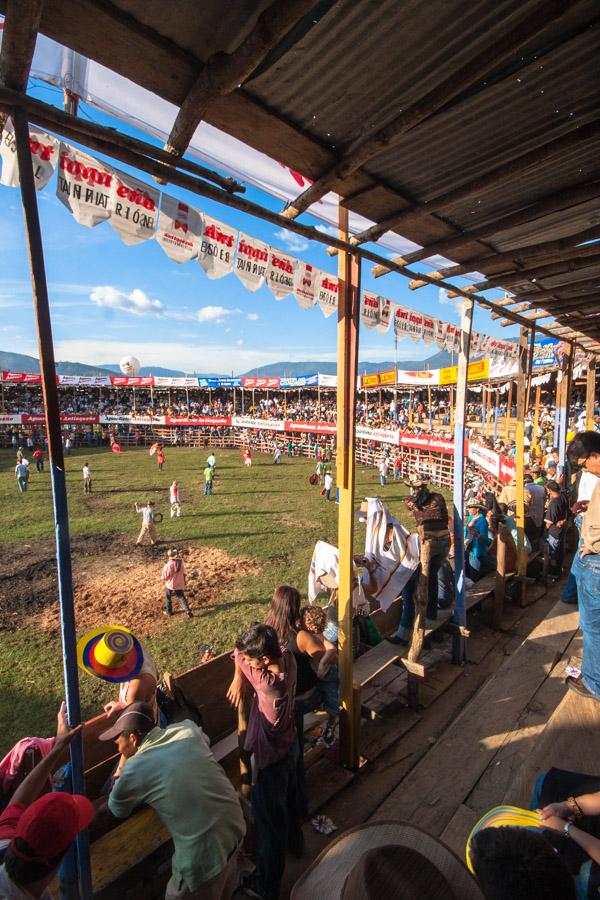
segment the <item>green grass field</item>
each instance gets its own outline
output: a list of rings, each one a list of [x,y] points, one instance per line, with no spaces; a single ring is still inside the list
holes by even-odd
[[[271,457],[255,453],[252,469],[244,468],[239,451],[217,451],[217,477],[212,498],[204,498],[202,474],[208,450],[167,448],[165,470],[161,473],[146,449],[130,450],[118,456],[105,449],[73,452],[66,460],[71,536],[113,534],[115,542],[133,546],[141,522],[132,505],[152,498],[166,517],[158,529],[163,545],[218,547],[233,557],[249,557],[256,562],[257,574],[239,579],[228,592],[215,591],[214,601],[202,607],[192,621],[177,616],[146,641],[161,670],[178,672],[198,664],[197,645],[209,642],[217,653],[228,649],[246,625],[262,616],[276,585],[291,582],[306,596],[307,574],[314,544],[319,538],[337,544],[337,505],[320,498],[318,487],[310,487],[308,477],[314,469],[313,461],[284,458],[281,466],[273,466]],[[24,734],[45,735],[51,733],[57,707],[63,695],[60,637],[56,630],[42,630],[27,623],[25,615],[22,627],[0,633],[0,755]],[[20,555],[52,546],[54,527],[49,473],[32,473],[28,492],[20,496],[14,476],[14,457],[11,451],[0,451],[0,538],[4,560],[3,571],[10,574],[17,547]],[[81,672],[80,683],[84,716],[91,716],[115,692]],[[408,491],[403,484],[390,482],[382,492],[394,513],[411,526],[401,501]],[[357,468],[357,497],[380,494],[376,469]],[[177,478],[184,503],[182,518],[169,520],[167,486]],[[81,469],[86,460],[91,464],[94,488],[92,500],[83,495]],[[5,578],[0,594],[2,604],[15,602],[9,578]],[[362,552],[364,525],[355,524],[355,551]],[[158,593],[157,606],[164,601]]]

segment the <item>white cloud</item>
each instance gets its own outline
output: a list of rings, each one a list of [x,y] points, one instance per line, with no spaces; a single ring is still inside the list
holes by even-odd
[[[236,342],[236,346],[240,347],[243,346],[244,342],[242,339],[238,339]]]
[[[214,306],[208,305],[197,310],[194,316],[195,319],[200,322],[214,322],[220,325],[229,316],[233,314],[237,310],[233,310],[220,306]]]
[[[256,313],[250,313],[247,315],[247,319],[251,321],[256,321],[259,319],[259,315]]]
[[[453,298],[448,298],[448,291],[443,288],[438,288],[438,299],[440,304],[452,306],[459,317],[462,315],[462,297],[460,296]]]
[[[328,225],[318,224],[316,226],[316,230],[324,234],[334,237],[338,237],[338,229],[332,225]]]
[[[283,243],[288,251],[293,252],[302,252],[307,250],[309,246],[309,242],[299,235],[285,228],[283,228],[276,232],[274,236]]]
[[[99,307],[105,307],[122,310],[129,313],[140,316],[150,315],[159,316],[165,315],[162,303],[158,300],[149,298],[145,292],[137,288],[128,293],[119,290],[111,286],[97,286],[90,292],[90,300]]]

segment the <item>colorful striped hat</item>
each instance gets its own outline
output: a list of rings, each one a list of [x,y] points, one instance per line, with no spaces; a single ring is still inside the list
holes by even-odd
[[[471,855],[471,842],[474,836],[481,830],[492,827],[501,827],[505,826],[525,828],[539,832],[544,830],[540,822],[539,813],[509,805],[500,805],[487,812],[476,824],[469,835],[466,846],[466,860],[469,871],[474,874],[474,870]]]
[[[144,658],[143,648],[133,633],[124,626],[111,625],[90,630],[79,639],[77,646],[77,658],[79,667],[87,673],[106,681],[114,683],[119,683],[130,680],[140,672]]]

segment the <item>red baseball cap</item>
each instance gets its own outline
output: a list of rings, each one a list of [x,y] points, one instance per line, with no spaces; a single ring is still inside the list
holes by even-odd
[[[79,833],[90,824],[95,814],[94,806],[88,798],[82,795],[74,795],[64,792],[52,792],[44,795],[29,806],[19,818],[10,850],[16,855],[25,859],[35,858],[44,860],[48,865],[52,865],[51,860],[64,853]],[[19,837],[33,849],[34,856],[30,857],[15,847],[13,841]]]

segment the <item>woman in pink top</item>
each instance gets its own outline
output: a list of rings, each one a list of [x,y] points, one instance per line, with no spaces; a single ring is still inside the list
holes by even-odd
[[[167,554],[169,558],[162,571],[162,579],[165,585],[166,608],[165,613],[168,617],[172,617],[172,595],[175,594],[188,617],[193,617],[192,613],[185,595],[186,582],[184,564],[177,549],[170,549]]]

